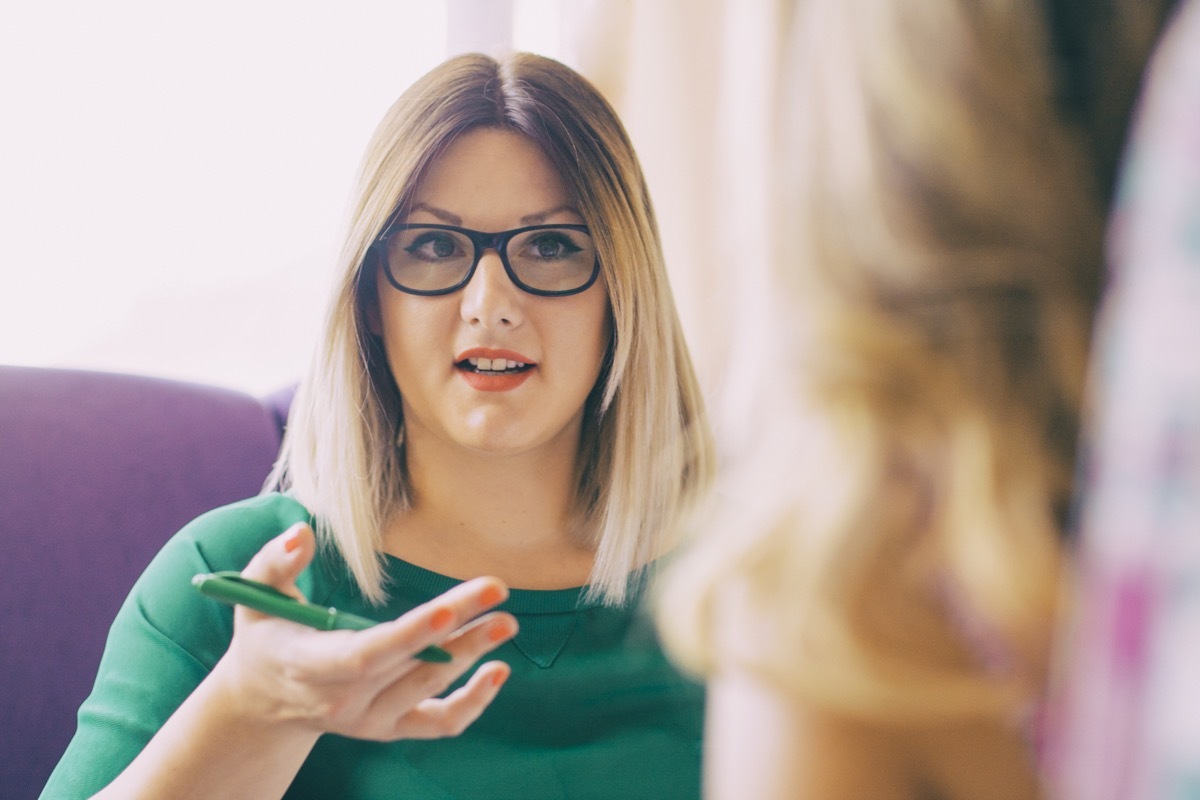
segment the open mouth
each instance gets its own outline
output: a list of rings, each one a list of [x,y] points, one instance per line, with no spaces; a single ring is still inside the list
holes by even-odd
[[[516,374],[532,369],[535,365],[499,358],[493,359],[485,358],[471,357],[455,363],[457,368],[483,375],[493,375]]]

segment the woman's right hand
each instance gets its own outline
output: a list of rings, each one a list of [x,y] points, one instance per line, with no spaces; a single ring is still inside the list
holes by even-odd
[[[237,606],[231,645],[210,676],[214,689],[256,725],[306,731],[315,736],[325,733],[370,740],[427,739],[458,735],[478,717],[496,695],[511,671],[507,664],[495,660],[481,665],[466,684],[445,697],[439,696],[485,654],[517,633],[517,621],[508,613],[487,611],[507,598],[507,587],[497,578],[483,577],[465,582],[399,618],[362,631],[319,631]],[[243,576],[268,584],[292,596],[302,597],[294,581],[313,558],[316,544],[312,530],[300,522],[262,547],[243,571]],[[454,656],[450,663],[430,663],[414,659],[414,654],[430,644],[438,644]]]

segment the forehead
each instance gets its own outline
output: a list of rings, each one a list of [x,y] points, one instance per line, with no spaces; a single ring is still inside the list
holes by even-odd
[[[488,226],[504,224],[553,211],[578,216],[565,182],[537,143],[522,135],[506,130],[478,128],[459,135],[434,159],[419,180],[412,198],[410,219],[435,209],[459,218],[459,224]]]

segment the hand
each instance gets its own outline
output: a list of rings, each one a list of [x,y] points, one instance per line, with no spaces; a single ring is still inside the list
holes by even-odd
[[[505,600],[508,588],[496,578],[484,577],[466,582],[397,619],[363,631],[319,631],[237,606],[232,644],[209,678],[219,681],[227,701],[260,724],[268,722],[318,735],[327,732],[355,738],[385,741],[408,738],[428,739],[457,735],[480,716],[511,672],[506,663],[495,661],[482,664],[466,684],[444,698],[438,696],[481,657],[517,632],[517,621],[509,614],[496,612],[477,616]],[[303,597],[293,582],[315,555],[315,540],[311,529],[301,522],[266,544],[241,573],[296,597]],[[412,656],[433,642],[451,652],[454,661],[446,664],[425,663]]]

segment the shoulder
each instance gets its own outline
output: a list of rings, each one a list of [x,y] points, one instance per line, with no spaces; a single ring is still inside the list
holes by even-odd
[[[224,570],[240,571],[266,542],[298,521],[312,522],[307,510],[292,498],[281,494],[266,494],[221,507],[203,514],[187,524],[166,543],[135,584],[130,600],[155,616],[176,612],[186,615],[195,599],[187,588],[194,574]]]
[[[866,725],[810,707],[782,689],[735,663],[725,664],[708,683],[708,710],[710,725],[708,787],[714,798],[751,796],[772,797],[808,797],[829,800],[868,797],[878,800],[911,800],[912,779],[889,738]]]
[[[241,569],[265,543],[297,522],[313,523],[312,517],[304,506],[286,494],[270,493],[244,500],[209,511],[192,521],[176,534],[168,548],[173,544],[195,551],[212,570]]]
[[[919,797],[970,798],[977,800],[1032,800],[1040,795],[1033,755],[1019,728],[999,718],[957,718],[938,722],[914,719],[883,721],[842,713],[804,700],[738,664],[725,664],[709,683],[710,782],[714,797],[770,796],[819,798],[829,800],[869,797],[879,800],[912,800]]]

